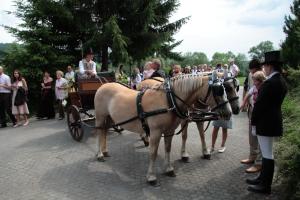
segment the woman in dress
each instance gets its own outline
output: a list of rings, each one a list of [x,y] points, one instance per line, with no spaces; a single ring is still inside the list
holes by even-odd
[[[28,107],[26,101],[24,101],[24,103],[20,105],[15,106],[15,101],[18,89],[21,88],[23,88],[27,93],[28,89],[27,84],[25,80],[22,76],[19,70],[14,70],[12,80],[12,84],[11,86],[13,91],[12,100],[12,113],[15,117],[17,121],[16,120],[16,124],[12,127],[17,127],[21,125],[20,123],[21,121],[21,117],[23,117],[24,121],[24,122],[23,126],[27,126],[29,123],[28,118],[29,112]]]
[[[53,78],[51,78],[49,72],[45,71],[44,74],[43,80],[41,84],[41,99],[39,108],[37,116],[38,119],[51,119],[55,117],[54,104],[54,95],[52,86],[53,82]]]
[[[68,95],[68,90],[67,92],[68,86],[68,81],[62,76],[64,75],[62,71],[58,70],[57,72],[56,70],[56,76],[55,91],[56,98],[58,102],[58,106],[59,120],[65,119],[64,118],[64,102]]]

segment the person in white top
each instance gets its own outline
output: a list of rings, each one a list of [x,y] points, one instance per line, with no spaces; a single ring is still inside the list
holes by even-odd
[[[131,85],[133,89],[136,89],[136,87],[142,80],[140,71],[138,67],[135,67],[134,69],[134,73],[132,78],[131,81]]]
[[[72,66],[69,65],[67,68],[67,73],[65,74],[65,78],[68,82],[69,91],[71,91],[74,86],[75,80],[75,74],[73,70]]]
[[[234,59],[232,58],[228,60],[230,64],[229,65],[229,70],[231,73],[233,77],[237,77],[240,71],[238,66],[234,63]]]
[[[56,76],[57,78],[55,86],[55,92],[56,98],[58,101],[59,121],[60,120],[64,119],[64,107],[63,103],[67,97],[68,95],[67,88],[68,90],[68,82],[67,80],[63,78],[63,72],[58,70],[57,72],[56,70]]]
[[[93,54],[92,50],[90,50],[85,54],[85,58],[80,61],[79,64],[79,69],[80,75],[79,73],[79,78],[90,78],[95,77],[97,76],[96,67],[96,63],[92,60],[93,58]]]
[[[11,120],[14,126],[16,124],[16,120],[14,116],[13,114],[12,116],[11,103],[11,81],[10,77],[3,73],[3,67],[0,66],[0,121],[1,125],[0,128],[3,128],[7,126],[6,121],[6,114],[4,113],[7,113]]]

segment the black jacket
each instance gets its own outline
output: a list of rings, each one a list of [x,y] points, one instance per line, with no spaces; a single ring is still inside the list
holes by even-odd
[[[273,137],[276,136],[281,136],[283,132],[282,117],[281,106],[287,92],[287,87],[285,82],[281,74],[276,74],[264,82],[259,90],[258,95],[253,110],[251,120],[252,125],[256,126],[256,133],[257,135]]]
[[[160,77],[165,78],[165,74],[163,70],[157,70],[154,72],[153,73],[151,76],[151,78],[156,77]]]

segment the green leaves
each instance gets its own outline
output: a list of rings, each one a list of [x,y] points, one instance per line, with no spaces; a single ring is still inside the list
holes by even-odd
[[[274,50],[274,47],[272,42],[270,41],[265,41],[261,42],[256,46],[251,47],[248,53],[250,54],[251,59],[255,58],[260,60],[264,57],[264,53],[270,51]]]
[[[292,5],[291,8],[291,15],[285,17],[285,24],[283,28],[284,32],[287,36],[285,40],[282,44],[281,46],[282,48],[282,52],[285,63],[286,63],[291,67],[295,69],[299,68],[300,64],[300,50],[299,52],[300,46],[300,0],[294,0]]]

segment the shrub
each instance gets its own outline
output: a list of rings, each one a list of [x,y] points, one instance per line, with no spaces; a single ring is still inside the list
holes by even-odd
[[[282,106],[284,125],[284,134],[280,141],[276,146],[275,151],[275,155],[277,159],[278,173],[278,177],[281,185],[284,191],[285,199],[300,199],[300,133],[300,94],[300,85],[298,81],[300,76],[300,71],[292,70],[288,72],[287,80],[290,87],[289,94],[285,99]]]

